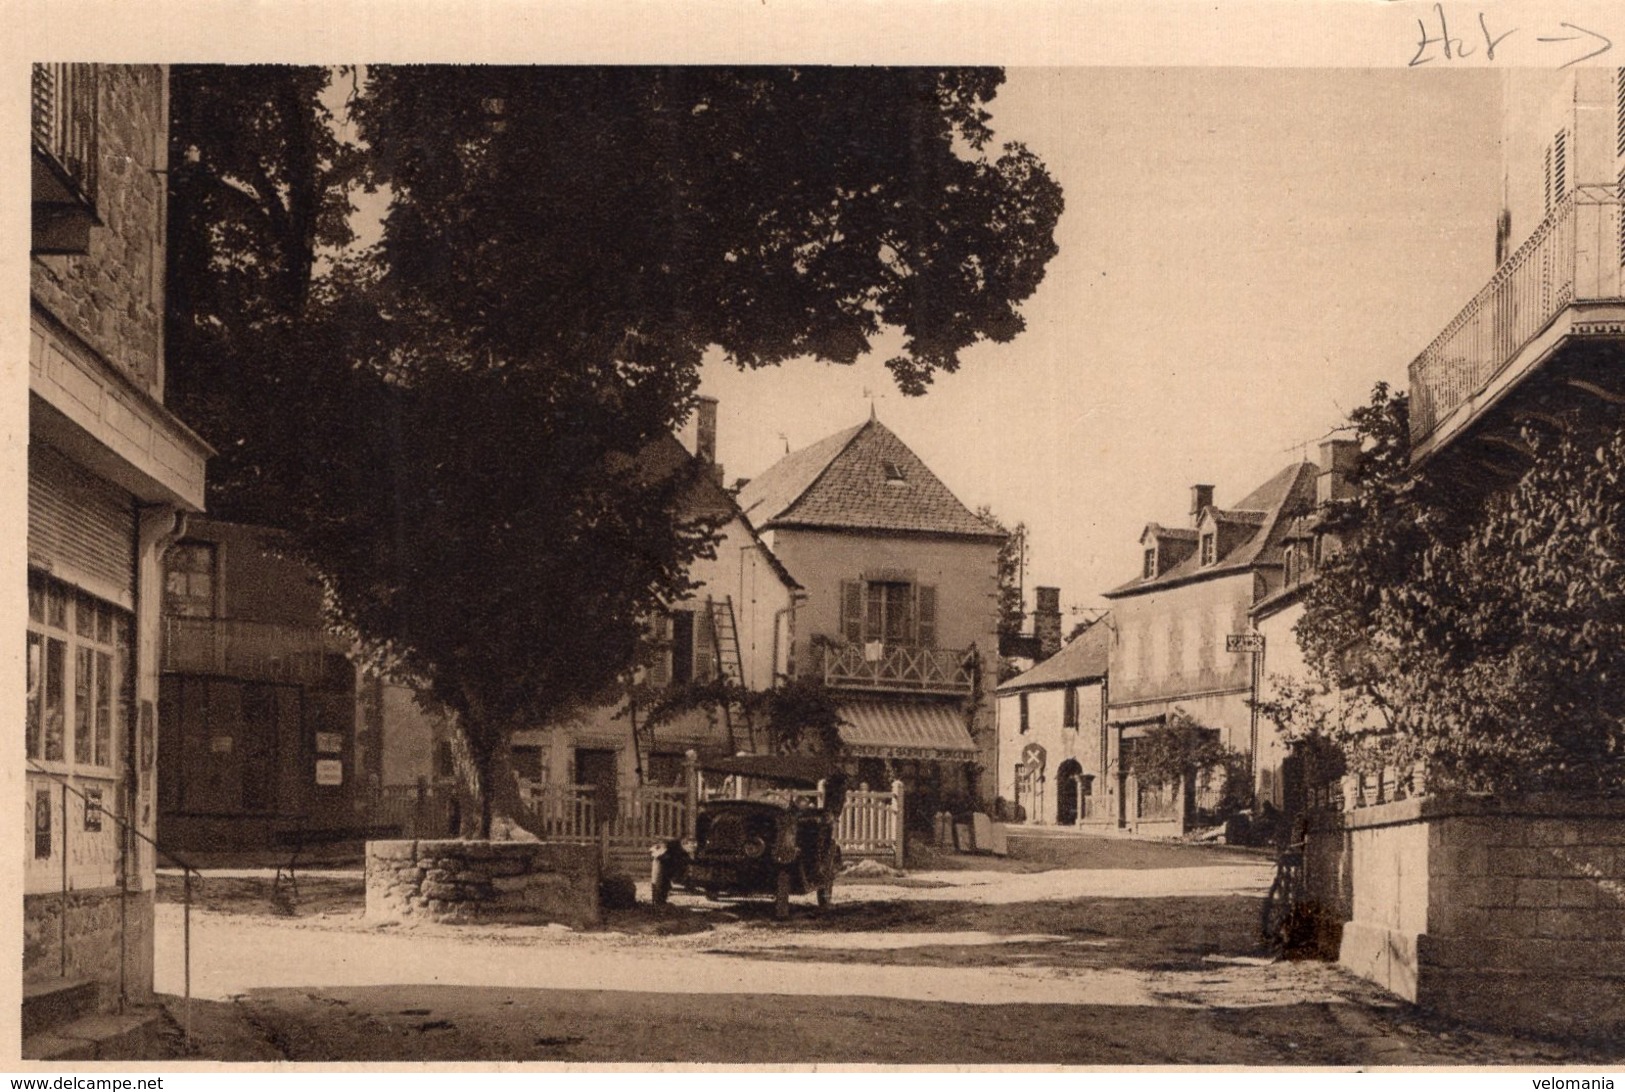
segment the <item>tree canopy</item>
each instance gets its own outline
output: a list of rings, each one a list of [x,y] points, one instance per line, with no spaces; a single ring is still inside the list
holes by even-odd
[[[1297,633],[1323,693],[1318,708],[1299,692],[1276,711],[1278,721],[1336,741],[1355,769],[1423,760],[1429,787],[1482,791],[1557,790],[1610,791],[1625,789],[1625,589],[1620,580],[1625,554],[1625,440],[1616,427],[1525,433],[1533,458],[1520,479],[1484,498],[1442,477],[1410,471],[1407,399],[1381,385],[1351,419],[1366,448],[1355,498],[1326,506],[1321,528],[1340,542],[1311,585]]]
[[[710,527],[683,512],[683,473],[653,473],[641,455],[688,414],[703,353],[715,345],[740,367],[772,366],[802,356],[852,363],[887,326],[903,330],[905,351],[888,364],[904,392],[919,393],[977,340],[1009,341],[1022,327],[1017,305],[1034,291],[1052,254],[1061,193],[1034,156],[1017,145],[996,150],[985,107],[1003,78],[997,70],[390,67],[367,71],[179,66],[173,72],[170,355],[173,404],[223,453],[211,473],[211,507],[225,515],[280,526],[327,583],[335,611],[375,654],[458,717],[488,821],[494,765],[511,730],[538,725],[601,692],[632,659],[644,613],[684,592],[687,562],[708,548]],[[378,246],[351,254],[351,187],[360,183],[389,198]],[[358,145],[337,139],[334,78],[347,82]]]

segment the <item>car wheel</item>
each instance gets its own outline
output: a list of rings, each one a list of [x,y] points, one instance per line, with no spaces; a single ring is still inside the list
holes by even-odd
[[[832,901],[833,891],[833,881],[831,883],[821,887],[817,891],[817,904],[820,910],[828,909]]]
[[[651,897],[654,905],[665,905],[668,901],[672,884],[668,864],[662,860],[656,860],[652,866],[651,889]]]
[[[780,869],[777,874],[775,889],[775,919],[780,920],[785,920],[789,917],[791,882],[791,877],[788,869]]]

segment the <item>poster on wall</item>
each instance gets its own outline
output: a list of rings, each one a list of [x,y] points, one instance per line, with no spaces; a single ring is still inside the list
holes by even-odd
[[[317,732],[316,737],[316,748],[319,753],[328,754],[338,754],[343,752],[343,734],[331,732]]]
[[[102,829],[103,800],[103,790],[98,787],[90,787],[85,790],[84,831],[89,832],[100,832]]]
[[[34,811],[35,815],[35,835],[34,854],[36,859],[48,859],[52,853],[52,821],[51,792],[49,788],[41,788],[36,791]]]
[[[316,785],[321,786],[338,786],[343,784],[343,764],[341,760],[326,759],[316,761]]]

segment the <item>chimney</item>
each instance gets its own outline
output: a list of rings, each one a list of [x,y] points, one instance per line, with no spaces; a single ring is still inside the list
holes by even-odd
[[[1213,504],[1214,485],[1208,484],[1198,484],[1192,486],[1191,526],[1196,526],[1203,510]]]
[[[1355,487],[1352,481],[1352,475],[1358,464],[1360,456],[1360,441],[1352,439],[1333,439],[1320,442],[1318,463],[1320,470],[1316,485],[1316,504],[1323,504],[1329,501],[1347,499],[1355,495]]]
[[[722,469],[717,463],[717,421],[718,399],[707,396],[698,396],[695,413],[696,426],[694,455],[709,466],[713,479],[720,485],[724,481]]]
[[[1040,586],[1035,589],[1036,603],[1033,615],[1034,638],[1038,647],[1037,661],[1046,660],[1057,653],[1061,646],[1061,631],[1060,590],[1055,587]]]

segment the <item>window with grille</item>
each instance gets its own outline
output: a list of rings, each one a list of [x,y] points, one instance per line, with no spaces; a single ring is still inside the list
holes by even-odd
[[[1143,579],[1152,579],[1156,574],[1156,566],[1157,554],[1156,549],[1153,548],[1144,550]]]
[[[26,688],[25,748],[28,759],[70,768],[112,774],[117,743],[127,729],[133,697],[132,619],[129,613],[41,574],[29,573],[29,621],[26,638]]]

